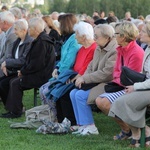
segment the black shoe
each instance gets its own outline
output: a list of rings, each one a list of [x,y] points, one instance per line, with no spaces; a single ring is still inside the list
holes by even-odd
[[[2,114],[2,116],[0,117],[5,118],[13,118],[11,119],[16,118],[22,117],[21,116],[21,114],[15,114],[11,112],[7,112],[9,113]]]
[[[2,113],[2,116],[5,116],[11,113],[9,112],[5,113]]]

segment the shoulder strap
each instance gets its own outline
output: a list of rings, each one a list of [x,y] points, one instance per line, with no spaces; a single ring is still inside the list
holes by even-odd
[[[121,63],[123,67],[124,65],[123,56],[121,56]]]

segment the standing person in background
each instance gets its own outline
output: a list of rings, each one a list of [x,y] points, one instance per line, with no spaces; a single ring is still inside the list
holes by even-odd
[[[1,10],[4,11],[8,11],[8,7],[4,5],[5,6],[2,6]]]
[[[27,15],[28,17],[29,12],[26,8],[20,7],[18,8],[21,10],[22,14],[22,18],[23,18],[27,20]]]
[[[61,27],[60,26],[60,24],[58,20],[59,16],[59,13],[55,11],[54,13],[53,11],[51,15],[50,15],[53,21],[54,25],[56,25],[57,28]]]
[[[94,11],[92,17],[96,17],[95,16],[99,17],[99,15],[98,11]]]
[[[125,17],[124,20],[127,21],[133,21],[135,19],[131,17],[131,11],[130,13],[129,11],[125,13]]]
[[[144,17],[144,16],[140,15],[136,18],[142,20],[143,22],[145,18]]]
[[[101,10],[99,14],[100,18],[101,19],[105,19],[105,13],[102,9],[102,12]]]
[[[118,18],[116,17],[114,12],[112,11],[111,10],[108,14],[108,16],[106,20],[109,22],[107,23],[111,23],[107,20],[111,20],[112,17],[112,20],[115,20],[110,22],[119,22]]]

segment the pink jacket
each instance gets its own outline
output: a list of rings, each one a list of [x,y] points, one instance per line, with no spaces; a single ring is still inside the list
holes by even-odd
[[[143,59],[144,53],[143,49],[135,42],[137,41],[131,41],[127,46],[123,47],[121,46],[117,47],[117,51],[118,51],[117,55],[117,59],[115,65],[113,75],[113,82],[117,83],[117,84],[121,85],[120,81],[121,67],[122,65],[126,66],[133,70],[140,72],[141,72]],[[122,63],[121,57],[123,57],[123,65]]]

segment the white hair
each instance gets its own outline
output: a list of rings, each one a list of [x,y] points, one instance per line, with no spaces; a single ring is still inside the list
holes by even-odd
[[[24,19],[20,19],[18,20],[13,24],[16,25],[19,29],[24,30],[28,30],[28,24],[26,20]]]
[[[56,12],[52,12],[51,17],[53,20],[57,20],[59,16],[59,13],[55,11]]]
[[[4,11],[0,13],[0,17],[1,21],[5,21],[9,23],[10,24],[14,24],[15,20],[15,18],[13,14],[9,11]]]
[[[22,14],[21,9],[20,9],[17,7],[12,7],[14,8],[10,8],[10,12],[12,12],[14,14],[15,18],[20,19],[22,18]]]
[[[112,22],[108,24],[111,25],[115,30],[115,27],[117,23],[116,22]]]
[[[78,32],[80,36],[85,35],[87,39],[94,39],[94,31],[92,25],[88,23],[81,21],[79,23],[75,24],[73,30]]]
[[[139,27],[140,26],[146,24],[144,22],[140,22],[137,26],[138,29]]]
[[[108,38],[108,37],[112,39],[114,36],[115,31],[113,27],[111,25],[105,24],[99,24],[95,26],[94,29],[99,29],[99,33],[98,34],[103,36],[104,37]]]
[[[150,19],[150,14],[146,16],[145,19],[146,23],[148,21],[149,23]]]
[[[42,18],[36,17],[35,18],[31,18],[29,21],[29,25],[30,27],[34,27],[38,32],[40,32],[44,31],[45,25],[45,23]]]
[[[143,21],[139,19],[134,19],[133,22],[136,26],[136,28],[139,24],[143,23]]]

